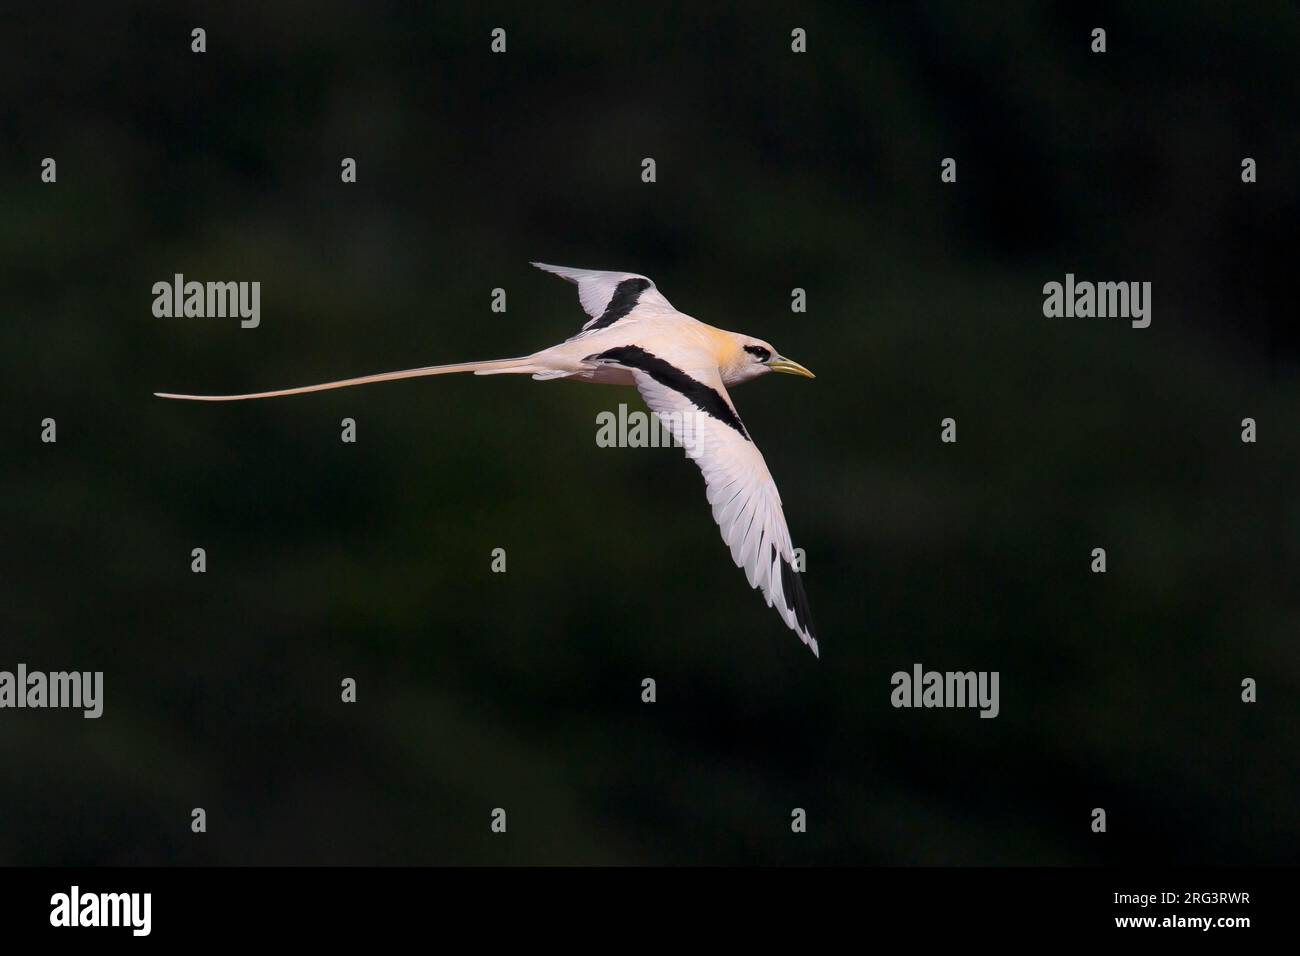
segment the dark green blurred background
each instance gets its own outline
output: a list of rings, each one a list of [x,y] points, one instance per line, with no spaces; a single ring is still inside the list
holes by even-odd
[[[1297,431],[1296,223],[1300,207],[1300,13],[1283,3],[1126,5],[669,5],[103,5],[6,11],[0,33],[0,353],[4,358],[0,668],[105,670],[106,714],[0,711],[0,863],[776,863],[995,864],[1294,862],[1300,854]],[[780,486],[823,645],[816,661],[744,582],[711,521],[699,473],[677,451],[597,449],[595,416],[636,393],[519,378],[421,380],[227,407],[162,402],[152,390],[240,392],[433,363],[518,355],[563,339],[584,322],[572,287],[528,267],[531,260],[647,273],[677,307],[705,321],[762,336],[819,373],[815,382],[771,376],[733,395]],[[1001,671],[1001,716],[890,708],[890,674],[912,666]],[[1153,282],[1153,324],[1042,317],[1042,285],[1065,276]],[[262,323],[152,317],[152,284],[174,275],[262,282]],[[957,418],[959,444],[940,444],[939,420]],[[1091,548],[1108,548],[1109,573],[1089,573]],[[1089,53],[1091,27],[1108,29],[1108,54]],[[339,183],[342,157],[358,159],[359,183]],[[58,159],[58,184],[39,183],[42,157]],[[958,183],[939,183],[942,157],[958,159]],[[1109,833],[1090,833],[1091,808],[1107,808]],[[1240,182],[1241,157],[1258,160],[1259,183]],[[509,811],[507,836],[488,832],[496,806]],[[342,417],[357,419],[359,443],[339,442]],[[492,548],[508,549],[508,573],[489,573]],[[1244,416],[1258,419],[1259,443],[1239,442]],[[355,706],[338,700],[344,676],[360,683]],[[488,52],[495,26],[508,30],[508,54]],[[790,53],[792,28],[808,30],[809,53]],[[194,546],[208,549],[208,573],[189,572]],[[1245,676],[1259,680],[1259,703],[1239,701]],[[58,444],[38,440],[45,416],[58,419]],[[194,806],[207,809],[209,833],[189,832]],[[492,288],[508,290],[508,313],[489,312]],[[193,26],[207,29],[207,54],[189,52]],[[808,810],[808,833],[789,832],[794,806]],[[808,314],[789,311],[794,286],[807,289]],[[658,704],[639,701],[645,676],[658,680]],[[645,156],[657,159],[658,183],[639,181]]]

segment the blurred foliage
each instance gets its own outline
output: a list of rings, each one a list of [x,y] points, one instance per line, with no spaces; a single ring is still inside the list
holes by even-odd
[[[96,722],[64,712],[0,712],[0,863],[923,863],[1295,862],[1300,845],[1296,570],[1300,559],[1294,239],[1298,215],[1300,17],[1293,3],[1062,6],[913,5],[588,5],[431,4],[93,5],[6,11],[0,45],[0,284],[5,382],[0,668],[104,669],[107,712]],[[456,376],[229,407],[162,403],[152,390],[236,392],[434,363],[522,354],[572,334],[583,320],[571,288],[526,266],[529,259],[647,273],[684,312],[769,339],[819,374],[816,382],[766,378],[734,396],[779,483],[823,642],[815,661],[735,570],[710,518],[698,472],[675,451],[595,448],[596,412],[641,400],[631,391]],[[891,709],[889,675],[918,661],[931,668],[1000,670],[1002,715]],[[151,285],[174,275],[262,281],[262,324],[153,318]],[[1043,319],[1040,287],[1064,276],[1153,282],[1154,323]],[[1108,548],[1109,574],[1087,573],[1090,549]],[[958,184],[939,184],[940,157],[958,158]],[[958,418],[959,444],[938,443],[942,417]],[[1110,53],[1087,52],[1094,25],[1107,27]],[[1110,834],[1088,832],[1092,807],[1108,809]],[[58,185],[39,184],[42,157],[58,158]],[[339,183],[341,157],[358,158],[359,183]],[[1260,680],[1259,704],[1239,702],[1242,677]],[[507,838],[487,829],[494,806],[509,811]],[[207,808],[210,833],[190,834],[191,807]],[[341,677],[359,680],[358,704],[339,703]],[[189,573],[190,548],[208,549],[208,574]],[[58,419],[58,445],[38,443],[43,417]],[[792,27],[807,28],[810,53],[789,53]],[[1238,442],[1244,416],[1259,420],[1259,444]],[[358,445],[338,441],[341,417],[358,420]],[[508,55],[488,53],[494,26],[508,29]],[[793,806],[809,810],[808,834],[789,833]],[[788,311],[792,287],[808,289],[808,314]],[[1239,182],[1244,155],[1258,159],[1260,182]],[[208,53],[189,52],[191,27],[207,28]],[[508,549],[508,574],[487,572],[496,546]],[[659,182],[640,183],[641,157],[657,159]],[[659,703],[639,702],[644,676],[658,680]],[[509,290],[505,316],[487,309],[496,286]]]

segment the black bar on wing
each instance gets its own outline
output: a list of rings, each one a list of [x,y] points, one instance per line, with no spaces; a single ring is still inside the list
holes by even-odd
[[[699,381],[666,361],[639,347],[630,345],[611,349],[590,357],[594,360],[612,361],[629,368],[645,372],[656,382],[681,394],[702,411],[733,428],[748,441],[749,437],[739,417],[718,391]]]

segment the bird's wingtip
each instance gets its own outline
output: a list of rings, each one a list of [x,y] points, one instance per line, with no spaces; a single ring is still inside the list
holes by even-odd
[[[558,276],[572,282],[577,283],[582,275],[581,271],[570,267],[562,266],[535,261],[528,263],[541,270]]]

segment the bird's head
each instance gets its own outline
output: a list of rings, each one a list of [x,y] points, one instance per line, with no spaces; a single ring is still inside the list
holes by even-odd
[[[751,337],[732,333],[731,337],[733,348],[729,349],[728,360],[720,364],[725,384],[730,385],[740,383],[770,372],[779,372],[811,378],[816,378],[812,372],[800,364],[781,355],[770,343]]]

